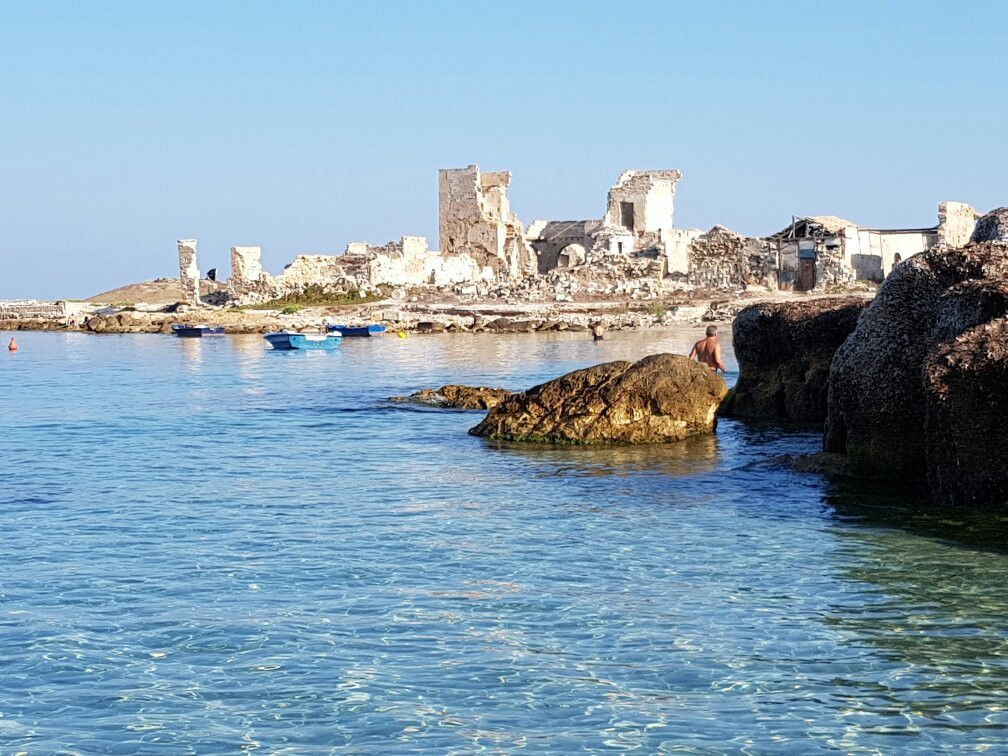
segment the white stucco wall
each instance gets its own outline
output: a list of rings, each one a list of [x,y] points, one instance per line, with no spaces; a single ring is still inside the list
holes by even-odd
[[[915,233],[880,234],[880,242],[883,267],[883,275],[889,275],[895,263],[895,255],[899,254],[901,261],[927,250],[937,239],[937,235],[923,232]]]

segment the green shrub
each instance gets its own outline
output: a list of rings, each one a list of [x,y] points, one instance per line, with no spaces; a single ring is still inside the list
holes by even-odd
[[[298,292],[261,304],[249,306],[245,309],[279,309],[286,314],[290,314],[304,307],[326,307],[361,304],[380,300],[387,295],[384,287],[380,292],[363,295],[357,290],[343,292],[339,291],[333,291],[327,287],[320,285],[311,285]],[[286,311],[291,307],[295,308],[290,313]]]
[[[663,301],[657,300],[650,302],[647,306],[647,312],[652,316],[659,319],[664,318],[667,312],[667,304]]]

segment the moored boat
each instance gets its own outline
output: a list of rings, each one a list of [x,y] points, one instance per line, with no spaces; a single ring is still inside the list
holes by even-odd
[[[327,330],[332,333],[338,332],[342,337],[368,337],[383,334],[386,330],[386,326],[382,324],[372,324],[364,326],[350,326],[343,324],[327,325]]]
[[[180,337],[197,338],[208,336],[224,335],[226,329],[222,326],[212,326],[205,324],[192,325],[188,324],[172,324],[172,330],[175,335]]]
[[[285,332],[267,333],[264,337],[275,350],[334,350],[341,344],[342,336],[335,334]]]

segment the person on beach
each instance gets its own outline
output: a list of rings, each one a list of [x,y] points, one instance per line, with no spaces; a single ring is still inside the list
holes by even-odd
[[[591,329],[592,336],[594,341],[600,341],[604,339],[604,329],[602,321],[596,321],[593,325]]]
[[[723,373],[727,372],[722,359],[721,348],[717,336],[717,325],[709,325],[706,330],[706,337],[695,343],[689,357],[709,366],[717,372],[719,369]]]

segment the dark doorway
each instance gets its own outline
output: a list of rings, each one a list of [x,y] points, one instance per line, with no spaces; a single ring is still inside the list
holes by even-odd
[[[799,288],[803,291],[811,291],[815,286],[816,281],[815,270],[815,259],[803,258],[799,260]]]
[[[622,226],[632,231],[634,230],[634,203],[630,202],[621,202],[620,205]]]

